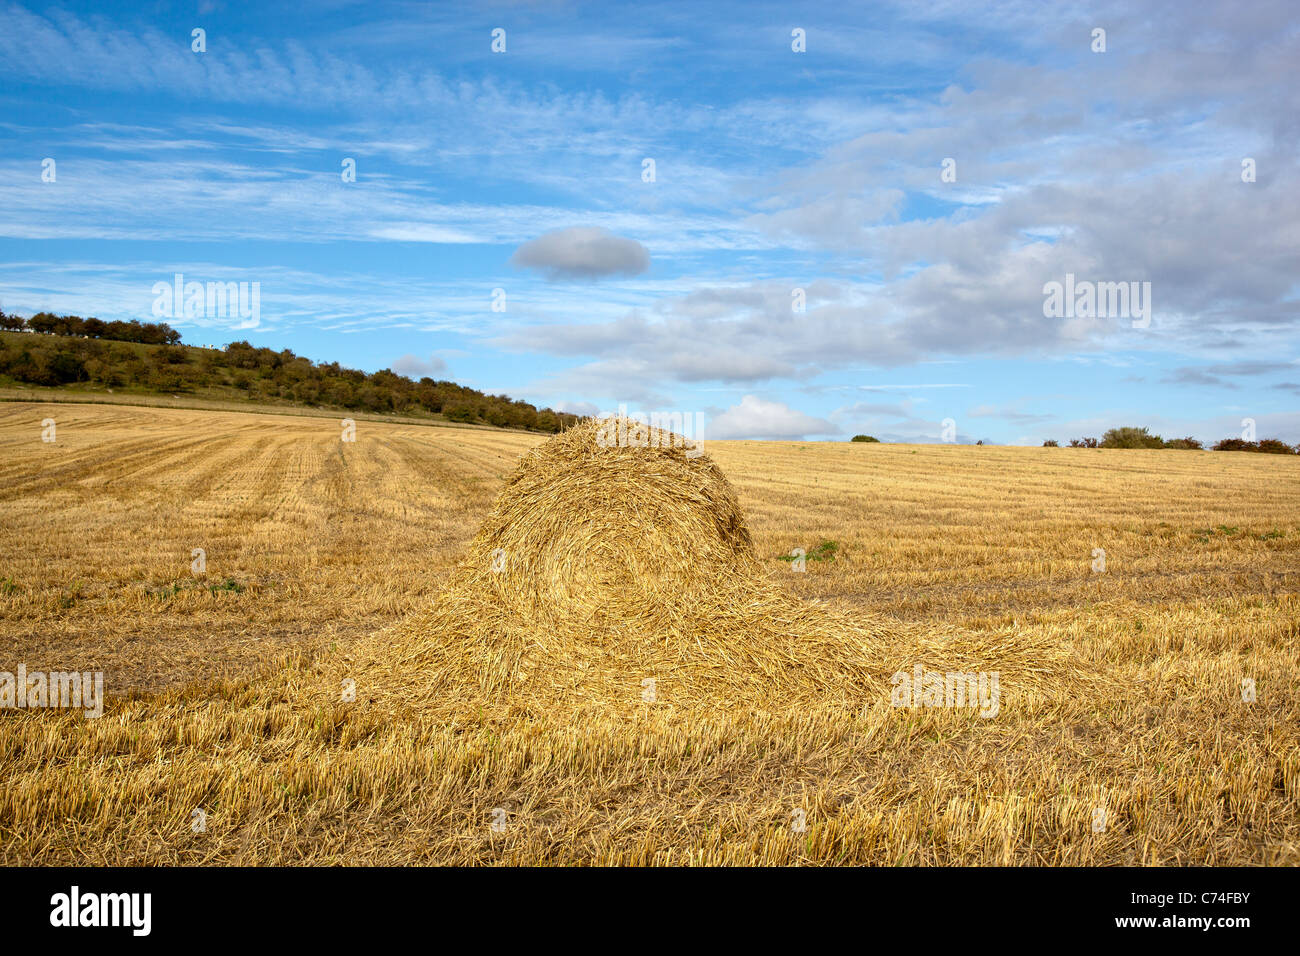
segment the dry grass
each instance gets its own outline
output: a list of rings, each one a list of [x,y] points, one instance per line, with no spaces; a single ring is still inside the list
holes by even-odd
[[[356,444],[343,444],[333,421],[166,409],[0,405],[0,667],[104,669],[111,702],[98,721],[55,711],[0,712],[0,853],[6,863],[1283,863],[1300,863],[1300,716],[1297,712],[1300,473],[1291,459],[1211,453],[717,442],[706,449],[719,468],[621,449],[632,463],[586,458],[592,445],[552,447],[516,471],[517,458],[540,442],[525,435],[360,422]],[[931,670],[1000,670],[1003,703],[992,720],[966,710],[892,708],[889,675],[918,663]],[[838,548],[799,575],[777,557],[826,542]],[[189,573],[193,547],[208,550],[206,579]],[[58,420],[58,442],[40,442],[40,420]],[[190,830],[194,807],[208,811],[206,832]],[[1106,574],[1090,571],[1095,547],[1106,549]],[[1259,699],[1242,702],[1241,679],[1254,678]],[[344,678],[356,681],[356,702],[339,700]],[[1105,832],[1091,831],[1097,806],[1108,809]],[[489,569],[498,548],[507,554],[504,574]],[[644,679],[655,679],[655,701],[642,700]]]

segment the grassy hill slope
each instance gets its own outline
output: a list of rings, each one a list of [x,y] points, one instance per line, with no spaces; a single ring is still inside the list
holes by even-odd
[[[149,344],[30,332],[0,332],[0,397],[16,398],[32,386],[87,400],[113,395],[116,402],[133,397],[163,397],[201,404],[276,406],[355,412],[552,432],[577,422],[577,417],[444,381],[422,378],[418,382],[385,369],[371,374],[330,363],[318,364],[289,350],[276,351],[236,341],[219,350],[182,345]]]

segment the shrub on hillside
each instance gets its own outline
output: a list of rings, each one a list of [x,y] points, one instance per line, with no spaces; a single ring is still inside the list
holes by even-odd
[[[1146,427],[1125,426],[1111,429],[1104,433],[1100,446],[1104,448],[1164,448],[1164,442],[1160,436],[1150,434]]]
[[[84,365],[81,359],[69,353],[57,353],[49,362],[49,370],[59,384],[63,384],[81,381],[87,378]]]
[[[1256,443],[1247,441],[1240,438],[1228,438],[1217,442],[1212,448],[1212,450],[1219,451],[1255,451],[1257,447]]]
[[[1265,439],[1258,442],[1249,441],[1234,437],[1221,440],[1211,447],[1216,451],[1238,451],[1257,452],[1277,454],[1300,454],[1300,445],[1293,447],[1278,439]]]
[[[868,435],[856,435],[850,440],[853,442],[858,442],[879,443],[879,439]]]
[[[471,404],[464,402],[454,402],[444,406],[443,413],[447,420],[455,422],[470,423],[477,419],[476,409]]]

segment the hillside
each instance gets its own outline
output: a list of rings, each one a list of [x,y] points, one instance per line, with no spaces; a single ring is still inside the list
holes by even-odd
[[[554,433],[576,422],[579,417],[497,395],[490,395],[452,382],[421,378],[418,382],[385,369],[371,374],[332,363],[316,363],[289,350],[277,351],[237,341],[219,349],[27,331],[0,331],[0,388],[24,385],[58,389],[71,395],[162,396],[265,406],[284,406],[395,415]],[[142,326],[146,334],[156,327]]]

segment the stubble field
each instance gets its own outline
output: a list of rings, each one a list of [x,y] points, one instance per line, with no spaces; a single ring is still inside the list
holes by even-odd
[[[1300,599],[1300,473],[1293,458],[1201,452],[793,443],[707,443],[705,449],[734,487],[771,587],[864,627],[856,683],[818,683],[810,660],[784,693],[780,668],[753,699],[703,694],[688,668],[663,672],[657,700],[642,699],[646,670],[627,667],[627,648],[592,648],[604,682],[593,699],[492,696],[430,680],[431,670],[472,647],[431,647],[425,617],[523,453],[545,440],[522,433],[357,421],[356,442],[343,442],[337,419],[158,408],[4,402],[0,419],[0,670],[103,670],[108,703],[100,719],[57,710],[0,710],[0,858],[7,864],[735,863],[1002,864],[1300,864]],[[891,706],[891,675],[914,668],[1001,672],[1004,696],[995,718],[959,708]],[[41,441],[45,418],[56,419],[56,441]],[[806,550],[806,572],[782,557]]]

